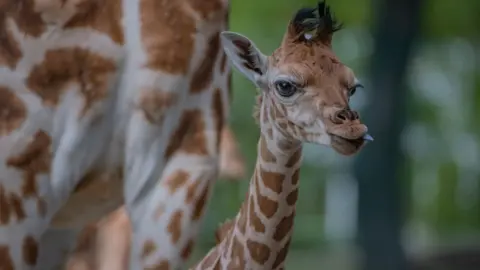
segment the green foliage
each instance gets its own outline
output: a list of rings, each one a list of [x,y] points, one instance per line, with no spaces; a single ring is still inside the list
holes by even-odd
[[[409,207],[408,218],[419,220],[441,233],[451,232],[465,225],[478,231],[480,228],[479,203],[477,199],[476,207],[462,212],[457,205],[458,165],[445,148],[446,157],[442,155],[429,160],[420,161],[408,156],[405,171],[401,176],[405,178],[405,205]],[[252,39],[265,54],[270,54],[279,44],[289,21],[298,8],[316,4],[315,0],[286,0],[282,1],[234,0],[231,4],[231,30],[242,33]],[[421,42],[441,46],[440,41],[449,41],[459,37],[478,42],[480,19],[480,2],[472,0],[459,1],[441,0],[428,0],[425,6],[422,29]],[[324,184],[326,167],[309,164],[302,167],[301,184],[293,248],[306,247],[320,247],[326,243],[323,237],[323,228],[325,189]],[[249,175],[252,171],[256,156],[256,147],[259,131],[252,117],[253,107],[256,93],[253,85],[234,70],[234,96],[230,121],[239,141],[242,152],[246,158]],[[227,182],[217,182],[203,227],[201,242],[207,247],[214,243],[213,232],[220,222],[235,215],[244,198],[249,178],[237,183]],[[372,17],[375,11],[372,5],[376,1],[356,0],[337,0],[329,2],[337,18],[344,23],[346,31],[357,29],[369,30],[373,21]],[[411,121],[419,122],[440,133],[449,131],[441,117],[442,107],[419,97],[419,89],[411,85],[412,92],[408,102],[408,116]],[[415,204],[414,195],[409,193],[415,186],[412,179],[425,164],[434,164],[438,170],[438,191],[432,203],[425,208]],[[476,75],[474,84],[476,88],[469,102],[474,102],[468,114],[480,116],[480,86],[479,65],[477,60]],[[360,55],[346,64],[351,66],[359,73],[363,73],[370,58]],[[472,130],[478,141],[480,132],[477,117],[472,117]],[[438,65],[449,67],[450,62],[437,61]],[[359,42],[370,42],[368,36]],[[336,51],[341,56],[349,51]],[[477,58],[480,50],[477,45]]]

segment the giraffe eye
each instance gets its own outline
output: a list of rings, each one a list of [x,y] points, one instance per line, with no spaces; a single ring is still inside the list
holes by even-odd
[[[359,88],[363,88],[363,85],[358,83],[359,84],[356,84],[352,87],[348,89],[348,96],[350,97],[354,95],[358,87]]]
[[[297,90],[297,86],[291,82],[284,80],[280,80],[274,83],[277,91],[280,96],[285,97],[290,97],[295,94]]]
[[[349,89],[348,92],[348,96],[350,96],[350,97],[354,95],[356,91],[356,87],[353,87]]]

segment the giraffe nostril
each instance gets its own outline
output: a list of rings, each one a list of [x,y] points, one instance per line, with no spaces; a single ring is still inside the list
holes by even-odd
[[[342,122],[347,120],[348,118],[348,112],[345,110],[340,110],[342,111],[338,111],[335,116],[336,120],[340,120]]]
[[[349,109],[344,109],[335,113],[334,119],[335,119],[334,123],[341,124],[345,122],[352,121],[359,119],[359,116],[357,112]]]
[[[354,114],[353,120],[357,120],[360,119],[360,116],[358,112],[356,111],[352,111]]]
[[[358,112],[354,111],[352,111],[353,116],[352,114],[352,120],[358,120],[360,118]]]

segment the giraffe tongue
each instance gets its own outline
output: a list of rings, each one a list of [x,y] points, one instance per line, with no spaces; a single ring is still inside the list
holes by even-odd
[[[374,139],[370,134],[366,134],[361,138],[366,141],[370,141],[373,142],[374,140]]]

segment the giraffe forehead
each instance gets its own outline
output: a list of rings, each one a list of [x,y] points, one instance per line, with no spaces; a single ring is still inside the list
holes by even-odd
[[[312,62],[320,62],[324,64],[332,64],[340,62],[335,54],[330,47],[320,44],[291,43],[283,44],[283,45],[275,51],[276,58],[281,62],[288,63],[299,63],[303,62],[307,63]]]
[[[289,46],[280,48],[272,54],[272,65],[278,69],[278,73],[287,74],[296,78],[306,85],[315,85],[319,86],[327,84],[349,84],[354,82],[354,76],[350,69],[341,63],[335,54],[328,48],[321,46],[309,46],[301,44],[301,45],[290,47]]]

